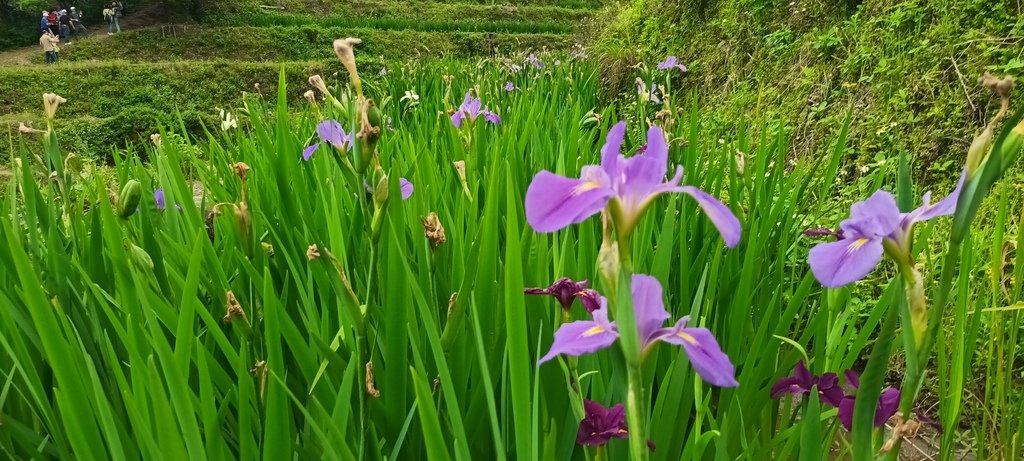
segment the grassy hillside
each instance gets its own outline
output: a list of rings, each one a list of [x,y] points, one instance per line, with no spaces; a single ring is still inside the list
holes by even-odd
[[[1021,76],[1024,68],[1024,12],[1020,2],[931,0],[799,1],[740,0],[736,1],[701,0],[695,1],[638,0],[618,3],[599,40],[613,70],[638,60],[651,64],[672,53],[690,67],[679,84],[700,94],[706,105],[716,108],[710,115],[723,120],[741,120],[755,116],[784,121],[794,129],[794,154],[817,153],[826,134],[836,131],[847,107],[853,106],[855,118],[851,138],[862,165],[893,156],[902,150],[912,154],[917,171],[930,179],[935,172],[945,177],[958,168],[972,136],[998,108],[998,103],[983,92],[975,81],[985,71]],[[608,72],[613,84],[625,89],[633,83]]]

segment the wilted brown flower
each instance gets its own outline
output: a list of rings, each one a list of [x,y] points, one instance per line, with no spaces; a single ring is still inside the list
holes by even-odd
[[[311,76],[308,80],[308,83],[322,93],[326,97],[330,94],[324,81],[322,77],[319,74]]]
[[[232,166],[237,176],[243,181],[245,181],[247,177],[247,173],[250,171],[250,167],[246,163],[242,162],[235,162]]]
[[[226,313],[222,320],[226,323],[231,322],[233,318],[237,317],[246,318],[246,315],[242,307],[235,296],[232,291],[228,291],[226,297],[227,298],[226,305]]]
[[[303,96],[309,103],[313,104],[317,103],[315,93],[311,90],[307,90],[303,95]]]
[[[424,228],[425,235],[431,244],[432,248],[436,248],[446,241],[445,231],[437,216],[436,212],[430,212],[426,217],[422,218],[422,224]]]
[[[306,256],[309,261],[313,261],[317,259],[321,256],[319,252],[316,244],[311,244],[307,249]]]
[[[366,389],[368,394],[375,398],[379,398],[381,394],[379,390],[375,386],[374,382],[373,365],[372,361],[366,362],[365,369],[366,373],[365,378]]]
[[[45,93],[43,96],[44,106],[45,112],[48,120],[52,120],[55,116],[55,114],[60,104],[67,102],[65,98],[53,93]]]
[[[32,128],[28,126],[24,123],[20,122],[18,127],[19,133],[27,135],[45,133],[45,131]]]

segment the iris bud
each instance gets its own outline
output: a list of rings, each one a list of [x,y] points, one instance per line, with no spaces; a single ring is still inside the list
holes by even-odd
[[[124,219],[129,218],[137,209],[141,201],[142,193],[141,183],[133,179],[128,181],[122,189],[119,196],[117,211],[118,216]]]

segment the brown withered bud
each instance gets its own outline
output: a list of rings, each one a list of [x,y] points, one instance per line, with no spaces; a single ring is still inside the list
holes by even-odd
[[[311,90],[307,90],[303,95],[303,96],[309,103],[314,104],[317,102],[315,93]]]
[[[228,291],[226,297],[227,298],[226,305],[226,313],[222,320],[226,323],[231,322],[236,317],[240,317],[244,319],[246,315],[242,307],[235,296],[232,291]]]
[[[219,215],[219,212],[215,209],[208,212],[205,216],[204,222],[208,237],[212,243],[215,239],[215,234],[214,217]]]
[[[242,162],[237,162],[232,165],[236,175],[243,181],[245,181],[247,177],[247,173],[250,171],[250,167],[246,163]]]
[[[21,122],[19,125],[18,130],[20,134],[27,135],[38,134],[45,133],[45,131],[36,129],[26,125],[25,123]]]
[[[446,241],[445,231],[443,226],[440,222],[436,212],[431,212],[421,220],[426,238],[430,241],[431,247],[435,249]]]
[[[370,395],[375,398],[379,398],[381,394],[379,390],[375,387],[373,369],[373,365],[372,361],[366,362],[365,368],[366,372],[365,377],[365,381],[367,392]]]
[[[306,256],[309,261],[313,261],[317,259],[321,256],[319,252],[316,244],[311,244],[307,249]]]
[[[450,297],[448,304],[448,307],[447,314],[450,318],[452,311],[458,299],[459,292],[453,292]]]

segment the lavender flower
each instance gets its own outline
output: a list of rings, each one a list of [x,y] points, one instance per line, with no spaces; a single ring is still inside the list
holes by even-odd
[[[610,408],[605,408],[601,404],[585,398],[584,402],[585,418],[581,421],[576,442],[577,444],[589,446],[598,446],[607,444],[611,438],[628,438],[628,432],[625,423],[624,405],[620,403]]]
[[[535,54],[531,53],[527,58],[527,62],[531,64],[536,70],[544,69],[544,64]]]
[[[319,147],[321,143],[315,143],[307,147],[303,150],[302,155],[303,160],[308,162]]]
[[[352,136],[346,133],[340,123],[334,120],[325,120],[319,124],[316,128],[317,133],[321,140],[331,145],[340,151],[345,152],[351,149],[352,145]]]
[[[580,282],[575,282],[565,276],[555,281],[549,288],[528,288],[523,291],[528,295],[549,295],[555,297],[563,309],[567,311],[571,309],[574,300],[578,297],[588,284],[587,279]]]
[[[405,178],[399,178],[399,183],[402,199],[405,200],[409,199],[413,193],[414,189],[414,185]]]
[[[166,206],[165,196],[165,192],[163,188],[156,188],[153,193],[155,203],[158,210],[164,210]]]
[[[677,58],[674,56],[669,56],[663,61],[657,64],[657,68],[660,70],[666,70],[674,68],[677,68],[683,72],[687,72],[688,68],[684,65],[677,62]]]
[[[642,351],[646,351],[659,341],[682,346],[696,372],[707,382],[720,387],[734,387],[738,385],[734,375],[734,366],[721,349],[710,331],[704,328],[687,327],[688,315],[682,318],[670,327],[661,327],[670,317],[662,301],[662,288],[657,279],[648,275],[633,274],[631,287],[637,327]],[[602,297],[600,308],[592,312],[593,321],[577,321],[564,324],[556,331],[553,343],[548,353],[537,362],[541,364],[560,354],[575,356],[596,352],[613,344],[619,335],[616,324],[608,320],[606,302]]]
[[[882,427],[897,412],[901,395],[900,390],[892,387],[887,387],[880,395],[878,404],[876,408],[874,422],[874,427]],[[846,384],[854,392],[850,395],[846,395],[842,400],[838,406],[838,417],[843,425],[848,431],[852,430],[852,423],[855,404],[855,393],[859,388],[859,377],[857,373],[851,370],[848,370],[844,373],[847,381]]]
[[[504,88],[506,92],[511,92],[515,90],[516,88],[513,82],[508,80]]]
[[[583,167],[580,179],[562,177],[545,170],[536,174],[527,191],[525,200],[526,218],[535,231],[543,233],[556,231],[589,218],[614,203],[616,226],[621,235],[628,235],[648,206],[661,194],[671,192],[685,193],[696,200],[722,235],[728,247],[735,247],[740,240],[741,228],[739,221],[728,207],[707,193],[693,186],[679,186],[684,171],[680,165],[671,181],[663,182],[667,171],[668,146],[661,129],[655,125],[648,130],[646,150],[627,159],[619,153],[626,133],[626,122],[619,122],[609,132],[602,150],[600,166],[590,165]]]
[[[482,114],[486,121],[493,124],[501,124],[501,119],[497,114],[492,112],[486,107],[481,108],[482,103],[480,99],[472,97],[471,92],[467,92],[461,105],[450,117],[452,124],[457,128],[461,128],[464,120],[474,121]]]
[[[810,250],[808,261],[815,276],[822,285],[831,288],[841,287],[861,279],[873,270],[881,260],[884,250],[883,241],[888,241],[909,257],[911,232],[914,224],[937,217],[951,215],[955,210],[958,196],[966,178],[962,174],[958,184],[950,195],[937,203],[930,204],[930,192],[926,193],[920,207],[908,213],[901,213],[892,195],[880,189],[866,200],[853,204],[849,218],[841,222],[840,231],[844,238],[836,242],[819,244]]]
[[[838,407],[845,396],[843,391],[838,385],[838,376],[834,373],[826,373],[820,376],[816,376],[810,373],[801,360],[795,368],[793,376],[787,376],[776,381],[771,390],[771,398],[776,399],[788,394],[795,395],[805,395],[810,393],[812,389],[816,387],[819,400],[834,407]]]

